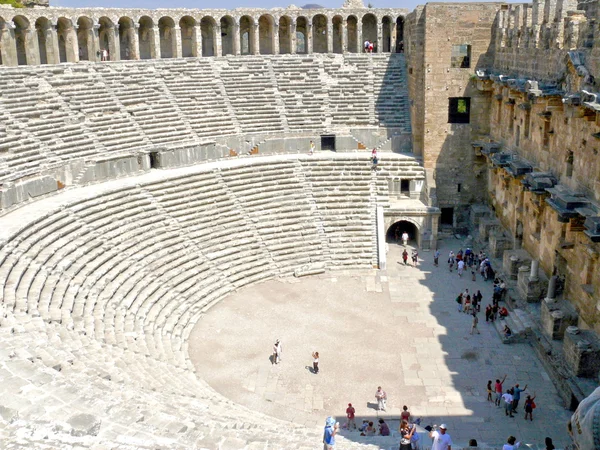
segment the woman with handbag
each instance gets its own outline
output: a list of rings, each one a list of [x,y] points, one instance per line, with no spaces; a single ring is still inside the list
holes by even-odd
[[[414,432],[415,434],[416,426],[409,427],[408,421],[402,419],[400,426],[399,431],[401,435],[401,438],[399,450],[412,450],[412,446],[411,442]]]

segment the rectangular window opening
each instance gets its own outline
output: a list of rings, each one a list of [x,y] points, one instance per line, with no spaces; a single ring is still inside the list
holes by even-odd
[[[458,45],[453,45],[451,53],[451,68],[470,68],[471,52],[471,45],[465,44],[460,44]]]
[[[406,195],[408,196],[410,193],[410,180],[404,179],[402,179],[400,189],[401,187],[401,194]]]
[[[448,123],[456,123],[463,124],[470,123],[470,97],[450,97],[449,100],[449,106]]]
[[[321,138],[321,149],[324,150],[334,151],[336,150],[335,139],[335,135],[322,135]]]
[[[151,152],[149,153],[150,163],[150,167],[153,168],[160,168],[160,159],[159,152]]]
[[[446,225],[453,226],[453,208],[451,207],[447,207],[445,208],[441,208],[441,212],[440,223],[442,225]]]

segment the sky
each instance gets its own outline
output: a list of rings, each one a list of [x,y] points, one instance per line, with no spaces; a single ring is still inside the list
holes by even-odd
[[[345,0],[221,0],[218,2],[203,2],[188,0],[50,0],[50,6],[77,7],[109,7],[132,8],[154,9],[159,8],[183,8],[206,9],[218,8],[223,9],[231,9],[249,7],[269,9],[279,7],[286,7],[291,4],[299,6],[309,3],[314,3],[319,4],[327,8],[340,8]],[[373,7],[384,8],[406,8],[412,11],[418,4],[425,4],[426,0],[370,0]],[[462,2],[475,1],[482,1],[480,0],[458,0]],[[369,4],[369,0],[363,0],[365,4]]]

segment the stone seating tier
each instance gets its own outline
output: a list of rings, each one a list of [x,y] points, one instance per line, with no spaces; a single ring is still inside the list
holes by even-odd
[[[123,154],[197,144],[204,139],[258,133],[299,133],[360,127],[390,127],[401,133],[410,131],[404,55],[291,55],[161,60],[49,66],[0,67],[0,181],[14,180],[82,159],[87,160],[113,154]]]

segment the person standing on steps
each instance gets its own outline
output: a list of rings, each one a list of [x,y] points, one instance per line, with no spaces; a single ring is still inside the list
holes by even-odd
[[[375,396],[378,402],[378,409],[381,411],[386,411],[386,408],[387,396],[386,392],[382,390],[381,386],[378,386]]]
[[[335,450],[335,437],[339,430],[339,423],[337,423],[333,417],[327,417],[323,436],[324,450]]]
[[[313,370],[314,374],[318,374],[319,370],[319,353],[316,351],[312,353],[313,361]]]
[[[434,426],[432,431],[430,431],[429,436],[433,441],[431,448],[431,450],[451,450],[452,441],[450,436],[447,432],[447,428],[445,424],[440,424],[438,432],[435,425]]]

